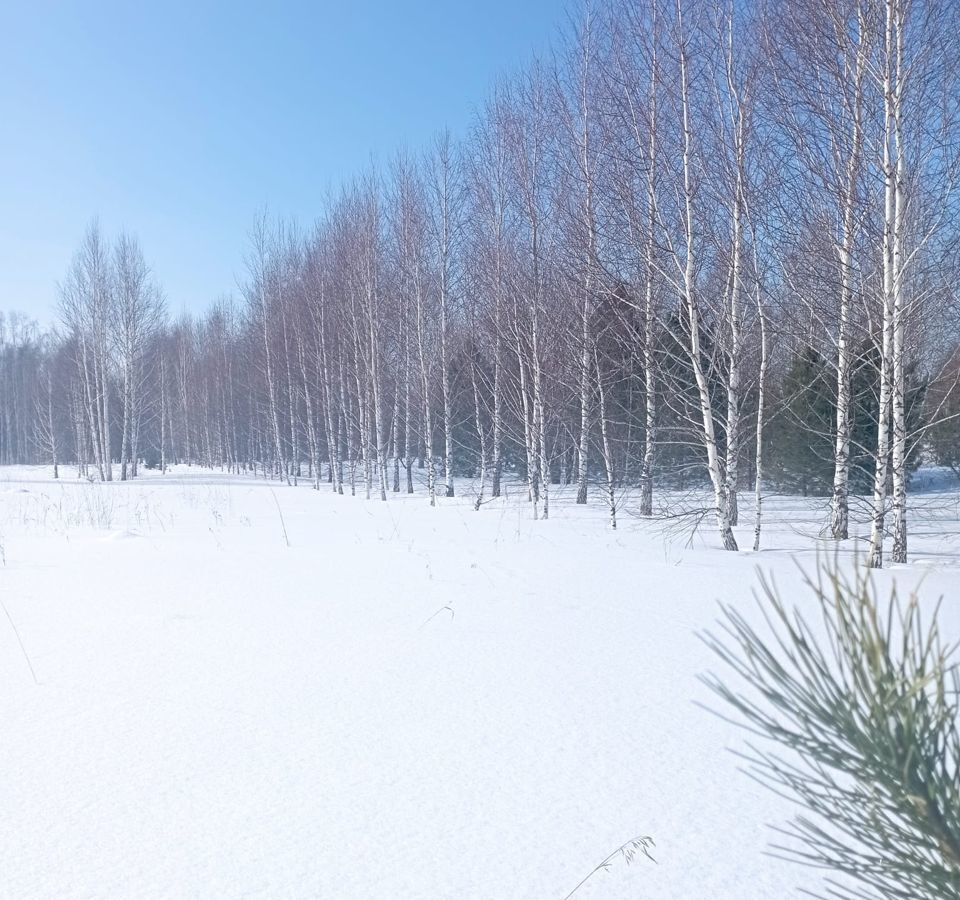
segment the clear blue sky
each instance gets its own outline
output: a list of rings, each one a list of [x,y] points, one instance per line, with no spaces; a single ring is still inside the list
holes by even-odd
[[[321,212],[325,192],[364,167],[372,156],[386,162],[396,147],[422,148],[444,125],[461,134],[496,77],[523,64],[534,51],[545,51],[566,14],[565,0],[348,0],[293,3],[85,2],[0,1],[0,310],[21,310],[47,323],[54,318],[56,288],[88,221],[96,214],[108,235],[125,228],[138,234],[149,262],[166,289],[171,311],[202,309],[219,295],[236,289],[247,232],[258,207],[309,223]]]

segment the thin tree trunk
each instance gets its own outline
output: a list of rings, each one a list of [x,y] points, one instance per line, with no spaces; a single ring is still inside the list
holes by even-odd
[[[883,564],[883,550],[890,444],[889,438],[891,397],[892,392],[896,294],[898,276],[895,268],[898,261],[896,246],[897,212],[896,170],[893,155],[894,127],[892,57],[894,42],[894,20],[891,0],[887,0],[885,47],[886,56],[883,83],[884,110],[883,163],[884,187],[884,224],[882,246],[883,280],[882,299],[883,305],[878,430],[870,547],[867,565],[871,568],[881,568]]]
[[[895,154],[894,175],[894,209],[892,243],[893,295],[892,360],[892,413],[893,435],[892,462],[893,490],[893,544],[891,557],[893,564],[906,564],[908,555],[907,538],[907,458],[906,447],[907,435],[905,386],[905,309],[903,260],[904,188],[905,182],[902,122],[903,46],[903,9],[898,4],[895,24],[896,32],[894,65],[895,83],[892,100],[892,118]],[[893,0],[886,0],[892,6]]]
[[[615,481],[612,448],[609,436],[607,413],[606,393],[598,356],[595,349],[594,359],[597,376],[598,393],[600,406],[600,419],[603,453],[607,484],[608,504],[611,526],[614,531],[617,527]]]
[[[755,521],[753,550],[758,553],[760,546],[762,524],[763,484],[763,433],[765,412],[766,384],[768,361],[768,339],[766,317],[763,308],[761,290],[758,283],[756,290],[756,302],[761,334],[761,356],[758,383],[757,420],[755,458]]]
[[[842,198],[842,225],[839,257],[841,278],[837,351],[837,388],[834,479],[831,509],[831,535],[836,540],[846,540],[849,535],[849,478],[851,411],[851,375],[852,357],[850,344],[851,308],[853,297],[853,254],[856,231],[855,210],[862,138],[862,85],[866,61],[865,31],[861,8],[858,24],[858,49],[854,74],[854,97],[850,154],[848,158]]]
[[[716,433],[709,389],[702,363],[699,330],[699,314],[696,302],[695,273],[695,249],[692,168],[692,138],[689,102],[689,82],[688,63],[685,47],[681,47],[680,63],[683,142],[682,156],[683,178],[684,220],[686,249],[683,273],[683,298],[688,319],[690,359],[698,391],[704,439],[707,454],[708,470],[714,490],[716,520],[724,549],[734,552],[739,548],[732,531],[727,505],[725,482],[722,474],[716,439]]]

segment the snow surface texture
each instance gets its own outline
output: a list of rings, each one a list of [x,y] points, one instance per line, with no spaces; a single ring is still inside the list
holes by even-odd
[[[518,491],[474,513],[468,496],[429,507],[422,495],[373,501],[189,469],[108,485],[51,480],[45,469],[0,469],[0,594],[37,674],[35,684],[10,622],[0,614],[0,897],[21,898],[564,898],[592,868],[630,837],[652,835],[657,862],[616,860],[577,891],[575,898],[766,900],[818,884],[818,875],[765,855],[773,824],[785,822],[793,808],[743,775],[730,748],[744,748],[744,734],[695,705],[713,701],[695,677],[715,665],[695,633],[713,624],[718,598],[749,609],[757,565],[774,572],[782,590],[805,604],[797,564],[814,565],[823,505],[773,499],[761,554],[719,551],[708,522],[695,537],[623,514],[619,531],[610,532],[601,502],[585,509],[556,494],[549,522],[534,522]],[[959,636],[957,494],[924,493],[914,520],[913,566],[877,576],[882,591],[895,576],[906,591],[924,577],[923,596],[945,595],[944,632]],[[739,537],[751,543],[750,510],[744,509]]]

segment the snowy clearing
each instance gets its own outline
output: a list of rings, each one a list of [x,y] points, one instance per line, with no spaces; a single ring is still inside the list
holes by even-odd
[[[45,468],[0,469],[0,596],[12,622],[0,617],[0,769],[0,896],[12,898],[554,898],[560,900],[615,848],[637,835],[654,837],[656,862],[617,860],[578,889],[576,898],[763,900],[817,884],[817,875],[765,856],[772,825],[790,816],[790,806],[740,774],[730,748],[744,746],[743,734],[695,704],[712,701],[696,675],[716,666],[695,634],[715,621],[717,599],[749,608],[756,567],[773,572],[783,592],[805,602],[798,565],[815,564],[823,502],[771,498],[762,552],[723,553],[710,527],[691,540],[683,530],[623,515],[619,531],[609,531],[601,504],[579,508],[561,493],[547,522],[533,522],[518,493],[473,512],[468,495],[430,508],[420,494],[383,503],[187,468],[126,483],[53,482]],[[876,573],[881,591],[895,577],[904,592],[922,582],[924,599],[944,595],[943,630],[960,638],[960,543],[956,487],[935,479],[912,500],[912,566]],[[743,510],[744,544],[753,529],[749,511]]]

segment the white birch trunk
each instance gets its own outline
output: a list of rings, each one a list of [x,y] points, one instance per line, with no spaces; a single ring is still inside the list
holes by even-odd
[[[892,348],[892,414],[893,436],[892,460],[893,496],[893,542],[891,559],[894,564],[906,564],[908,552],[907,541],[907,473],[906,373],[905,322],[906,310],[903,259],[905,196],[903,113],[904,7],[898,0],[886,0],[889,6],[895,6],[894,14],[896,35],[894,64],[895,84],[893,91],[891,115],[893,127],[895,161],[893,169],[894,181],[894,208],[892,242],[893,297]]]
[[[894,76],[892,70],[893,49],[895,41],[895,23],[893,11],[893,0],[886,0],[886,18],[883,85],[884,125],[882,156],[882,167],[884,182],[884,223],[882,245],[883,284],[882,289],[882,331],[879,412],[870,546],[867,565],[871,568],[881,568],[883,564],[885,517],[888,474],[890,411],[892,395],[895,300],[897,277],[895,243],[897,200],[894,137]]]
[[[611,527],[615,531],[617,527],[615,480],[612,445],[609,436],[607,413],[606,392],[598,355],[594,352],[594,359],[597,376],[598,392],[600,408],[600,421],[609,511]]]
[[[689,352],[698,392],[702,424],[702,434],[707,454],[708,473],[713,487],[717,525],[724,548],[729,551],[735,551],[739,548],[732,531],[727,504],[725,480],[722,473],[716,438],[716,431],[708,385],[702,362],[699,329],[700,325],[696,297],[694,189],[692,179],[692,130],[689,95],[690,89],[686,48],[681,45],[679,59],[680,63],[683,142],[682,149],[685,258],[683,270],[683,297],[689,326]]]
[[[841,202],[841,217],[842,221],[839,259],[841,275],[837,345],[837,398],[836,409],[833,493],[831,505],[831,535],[836,540],[846,540],[849,534],[849,472],[851,417],[851,378],[852,356],[850,344],[851,310],[853,299],[853,256],[856,231],[855,207],[862,146],[862,103],[863,81],[867,59],[865,26],[862,7],[858,17],[858,44],[854,73],[854,93],[852,105],[851,141]]]

